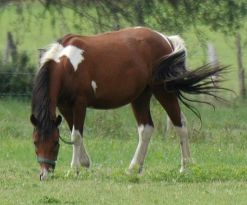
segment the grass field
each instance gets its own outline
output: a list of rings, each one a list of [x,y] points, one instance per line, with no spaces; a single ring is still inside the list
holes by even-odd
[[[246,122],[247,110],[244,102],[227,105],[219,105],[215,111],[208,107],[202,105],[200,109],[203,119],[203,128],[199,131],[200,124],[190,112],[185,112],[190,124],[190,137],[192,154],[195,162],[185,174],[179,174],[179,168],[180,154],[178,142],[172,131],[169,136],[164,137],[165,114],[157,103],[153,102],[152,111],[156,129],[151,142],[145,164],[144,173],[140,176],[126,175],[125,171],[128,166],[137,144],[137,132],[133,116],[128,107],[112,111],[102,111],[88,110],[85,132],[85,141],[93,162],[93,167],[89,170],[82,169],[78,177],[70,167],[72,148],[62,143],[55,173],[47,182],[39,182],[39,166],[36,161],[31,136],[32,128],[29,122],[29,116],[30,110],[29,103],[12,100],[0,100],[0,141],[0,198],[1,204],[246,204],[247,196],[247,155],[246,151],[247,145]],[[61,128],[61,135],[69,138],[69,131],[64,121]]]

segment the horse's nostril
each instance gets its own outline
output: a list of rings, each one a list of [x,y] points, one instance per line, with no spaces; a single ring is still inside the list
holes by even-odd
[[[46,180],[48,176],[48,172],[50,172],[45,168],[41,170],[40,177],[40,181],[42,181]]]
[[[43,174],[40,174],[40,181],[44,180],[42,178]]]
[[[54,168],[50,167],[48,170],[49,173],[53,173],[54,172]]]

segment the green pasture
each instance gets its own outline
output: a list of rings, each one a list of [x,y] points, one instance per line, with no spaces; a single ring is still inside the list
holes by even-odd
[[[32,128],[29,122],[30,108],[29,102],[3,99],[0,102],[0,188],[0,204],[115,204],[246,204],[247,196],[247,125],[245,120],[247,115],[246,102],[232,101],[229,105],[217,103],[216,111],[207,106],[199,106],[203,120],[202,129],[196,117],[188,111],[184,109],[189,122],[191,150],[195,162],[185,174],[179,174],[180,154],[178,140],[173,131],[168,135],[164,135],[165,123],[165,114],[161,107],[153,100],[152,105],[152,112],[156,129],[152,137],[147,158],[145,162],[144,171],[141,176],[129,175],[125,173],[137,144],[137,136],[136,125],[132,114],[128,106],[116,110],[104,111],[88,110],[85,128],[85,142],[93,163],[91,170],[81,169],[80,175],[76,175],[74,170],[69,169],[72,151],[71,147],[62,143],[55,173],[48,181],[39,182],[39,166],[36,161],[31,135]],[[63,122],[61,128],[61,135],[68,139],[70,135],[67,125]]]

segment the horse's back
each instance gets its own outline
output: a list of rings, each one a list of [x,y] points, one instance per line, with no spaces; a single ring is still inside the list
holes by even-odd
[[[71,82],[69,81],[73,81],[73,89],[77,91],[77,95],[83,96],[87,101],[90,106],[101,108],[116,107],[129,103],[144,91],[149,85],[151,81],[153,72],[153,67],[156,61],[162,56],[170,52],[164,40],[155,32],[146,28],[130,28],[119,31],[92,36],[67,35],[61,41],[64,47],[73,46],[81,50],[83,57],[83,59],[75,70],[72,66],[68,58],[62,58],[64,59],[62,63],[67,73],[68,77],[64,81],[65,90],[72,89]]]

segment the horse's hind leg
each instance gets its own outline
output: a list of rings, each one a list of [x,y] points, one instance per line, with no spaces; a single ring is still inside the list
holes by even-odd
[[[143,166],[145,157],[147,152],[148,146],[153,130],[153,123],[151,118],[150,109],[150,103],[151,93],[148,91],[144,92],[144,93],[131,103],[134,114],[137,121],[138,126],[139,142],[132,160],[129,167],[129,171],[130,173],[137,170],[139,174],[140,173],[141,173]]]
[[[162,88],[162,90],[154,91],[154,94],[156,98],[160,103],[166,111],[169,117],[173,124],[177,134],[180,138],[181,156],[181,167],[180,172],[183,172],[186,168],[191,159],[190,160],[190,155],[188,137],[188,133],[187,129],[186,122],[187,121],[183,120],[183,115],[180,109],[180,108],[177,97],[175,93],[169,93],[165,92]]]
[[[167,114],[167,117],[166,128],[165,133],[166,135],[170,134],[170,132],[174,126],[171,120]],[[185,116],[181,110],[181,112],[182,124],[186,124],[187,120]]]

